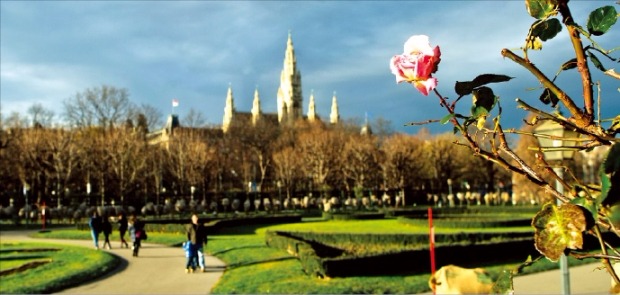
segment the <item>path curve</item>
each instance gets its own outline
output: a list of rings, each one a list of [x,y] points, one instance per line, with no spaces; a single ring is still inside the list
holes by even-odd
[[[92,240],[38,239],[31,238],[27,235],[37,231],[0,231],[0,237],[4,243],[11,240],[28,241],[41,241],[62,244],[76,245],[91,248],[95,251],[106,251],[121,258],[123,262],[112,272],[104,276],[72,288],[66,289],[57,293],[68,294],[209,294],[225,270],[225,263],[213,256],[205,255],[206,273],[199,272],[187,275],[184,270],[186,258],[183,250],[179,247],[169,247],[156,244],[144,243],[138,257],[133,257],[131,249],[119,248],[119,241],[112,241],[112,250],[95,250]]]

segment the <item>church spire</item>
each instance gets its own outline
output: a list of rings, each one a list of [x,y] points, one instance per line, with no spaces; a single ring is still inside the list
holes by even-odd
[[[260,105],[260,99],[259,95],[258,88],[255,89],[253,104],[253,107],[251,111],[252,115],[252,124],[255,125],[258,121],[259,120],[262,113]]]
[[[307,117],[310,122],[314,122],[316,119],[315,101],[314,94],[313,89],[309,98],[309,103]]]
[[[372,130],[370,125],[368,121],[368,114],[366,111],[365,116],[365,122],[360,132],[361,135],[372,135]]]
[[[223,121],[222,128],[224,132],[227,132],[229,128],[232,121],[235,110],[234,103],[233,93],[231,84],[229,84],[226,100],[226,105],[225,105]]]
[[[295,120],[302,117],[302,103],[301,80],[301,75],[296,65],[296,59],[291,33],[289,32],[283,65],[280,78],[280,85],[277,92],[278,121],[281,122],[284,120],[290,119]],[[290,118],[284,118],[284,113],[282,110],[286,107],[286,112]]]
[[[330,123],[333,124],[337,124],[339,121],[340,116],[339,115],[338,107],[337,102],[336,94],[335,90],[333,95],[332,102],[330,117]]]

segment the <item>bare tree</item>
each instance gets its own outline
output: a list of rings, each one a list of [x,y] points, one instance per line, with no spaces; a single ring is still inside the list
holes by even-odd
[[[136,122],[139,122],[139,116],[142,115],[146,121],[146,125],[148,132],[163,128],[163,116],[161,111],[151,105],[143,103],[135,108],[133,112]]]
[[[66,120],[75,126],[84,127],[97,125],[103,127],[110,128],[119,126],[129,118],[131,113],[131,105],[127,89],[121,89],[105,85],[101,85],[103,86],[87,89],[83,93],[78,93],[72,98],[67,99],[64,103]]]
[[[354,187],[362,189],[376,186],[378,182],[379,171],[378,150],[377,141],[375,137],[355,134],[352,134],[347,137],[345,142],[342,156],[343,160],[340,165],[341,171],[344,177],[344,184],[349,192]],[[353,187],[351,187],[350,182],[351,182]]]
[[[199,127],[203,127],[205,124],[205,119],[203,113],[202,113],[198,111],[193,108],[191,108],[187,114],[182,120],[182,125],[185,127],[194,128]]]
[[[30,116],[31,126],[51,127],[53,121],[54,115],[53,110],[45,109],[41,103],[36,103],[29,107],[27,111]]]
[[[412,136],[404,134],[394,134],[383,141],[381,145],[382,160],[380,163],[384,182],[383,189],[399,189],[404,197],[405,188],[414,186],[417,182],[419,184],[425,179],[431,178],[427,173],[431,170],[430,163],[425,158],[425,142],[416,136]]]

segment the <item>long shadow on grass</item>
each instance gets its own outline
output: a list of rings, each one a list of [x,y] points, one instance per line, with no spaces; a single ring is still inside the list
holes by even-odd
[[[216,252],[212,252],[211,255],[215,256],[229,252],[235,250],[245,249],[258,248],[267,248],[267,246],[265,245],[246,245],[248,246],[236,247],[227,249]]]
[[[274,262],[283,261],[294,259],[298,259],[294,257],[280,257],[282,258],[277,258],[265,260],[241,263],[230,264],[226,266],[226,269],[231,269],[249,266],[254,265],[258,265],[258,264]]]
[[[17,256],[8,257],[4,257],[0,258],[0,261],[4,261],[23,260],[31,260],[48,258],[50,256],[42,255],[15,255]]]

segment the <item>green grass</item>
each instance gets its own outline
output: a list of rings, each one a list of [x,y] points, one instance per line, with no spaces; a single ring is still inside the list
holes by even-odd
[[[307,231],[337,233],[428,233],[428,227],[407,225],[394,219],[378,220],[361,220],[321,221],[317,219],[311,219],[301,223],[263,226],[253,225],[227,228],[224,234],[211,235],[205,251],[221,259],[227,264],[227,269],[212,291],[216,294],[265,294],[269,293],[290,294],[309,294],[313,293],[328,294],[382,294],[386,293],[399,294],[407,294],[429,292],[428,281],[430,273],[414,275],[332,278],[322,279],[308,276],[302,271],[300,263],[286,252],[267,247],[265,243],[265,230]],[[178,246],[184,239],[184,234],[149,231],[148,243],[158,243],[171,246]],[[88,231],[67,230],[35,234],[39,237],[82,239],[90,239]],[[533,232],[531,226],[506,229],[470,229],[436,228],[436,233],[502,231],[518,231]],[[557,264],[544,259],[527,268],[523,272],[528,273],[557,268]],[[496,278],[504,269],[514,269],[518,264],[509,264],[483,267]],[[579,261],[569,258],[569,264],[574,265],[595,261]],[[430,264],[427,258],[421,261],[411,261],[406,263]]]
[[[117,267],[121,261],[118,257],[102,251],[94,251],[88,248],[41,242],[11,242],[9,243],[0,243],[0,271],[5,271],[36,262],[41,264],[23,271],[5,274],[1,275],[0,294],[15,294],[52,293],[101,276]]]

